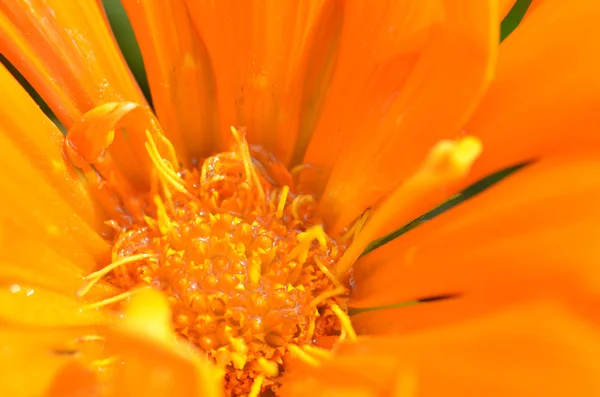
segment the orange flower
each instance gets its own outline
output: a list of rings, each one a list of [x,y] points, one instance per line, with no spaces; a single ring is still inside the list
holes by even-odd
[[[600,36],[600,3],[584,0],[539,0],[514,33],[499,46],[498,23],[515,1],[404,0],[392,1],[288,1],[122,0],[142,50],[156,113],[149,108],[122,60],[98,1],[0,0],[0,50],[38,91],[68,131],[63,137],[6,69],[0,67],[0,84],[6,94],[0,108],[1,178],[0,283],[0,395],[23,396],[339,396],[555,396],[600,394],[600,315],[600,275],[595,230],[600,220],[600,136],[594,132],[600,125],[600,60],[594,50]],[[526,166],[480,194],[427,221],[420,217],[487,175],[526,162]],[[422,223],[396,239],[399,229],[417,219]]]

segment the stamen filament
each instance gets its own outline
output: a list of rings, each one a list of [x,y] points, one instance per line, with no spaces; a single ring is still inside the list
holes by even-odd
[[[122,293],[110,298],[105,299],[101,301],[86,305],[82,306],[80,310],[91,310],[96,309],[118,302],[126,299],[136,294],[140,289],[136,289]]]
[[[273,377],[275,377],[279,375],[279,369],[277,363],[268,360],[263,357],[260,357],[257,361],[260,366],[265,372],[268,376]]]
[[[241,136],[239,132],[236,128],[232,126],[231,131],[240,149],[240,154],[242,158],[244,168],[247,179],[249,183],[253,183],[256,189],[261,202],[266,202],[266,196],[255,169],[254,168],[248,146],[245,140]]]
[[[314,202],[314,197],[310,195],[300,195],[296,197],[295,197],[291,205],[291,209],[294,219],[299,220],[300,216],[298,212],[299,206],[303,204],[307,201],[312,202]]]
[[[321,261],[319,257],[315,256],[314,260],[319,269],[325,274],[325,276],[329,278],[336,287],[343,287],[342,283],[337,279],[325,264]]]
[[[288,185],[284,185],[281,191],[281,192],[277,208],[276,215],[278,218],[282,218],[284,209],[289,192],[289,187]]]
[[[363,214],[359,220],[355,222],[349,230],[341,237],[341,241],[347,242],[348,241],[358,234],[359,234],[366,222],[368,218],[369,212],[370,214],[370,208],[363,213]]]
[[[349,340],[354,341],[357,339],[357,335],[351,323],[349,316],[343,311],[340,308],[337,304],[331,305],[331,309],[341,322],[342,329],[346,331]]]
[[[304,345],[303,348],[307,353],[312,355],[321,359],[329,359],[333,356],[332,355],[331,351],[316,346],[310,345]]]
[[[314,357],[298,346],[296,345],[290,344],[288,347],[290,354],[294,357],[312,366],[317,367],[320,365],[320,362]]]
[[[265,375],[261,374],[255,378],[251,387],[250,394],[249,392],[248,397],[258,397],[261,391],[263,381],[265,380]]]
[[[150,259],[155,257],[151,254],[136,254],[113,262],[103,268],[84,277],[85,280],[90,280],[90,282],[84,286],[81,290],[78,291],[77,295],[81,297],[88,293],[93,286],[103,277],[113,270],[123,265],[145,259]]]
[[[319,313],[317,309],[315,309],[315,315],[310,317],[309,324],[307,332],[307,339],[310,340],[313,338],[316,325],[316,315],[317,317]]]
[[[163,182],[168,182],[176,190],[189,197],[193,197],[184,186],[184,182],[173,169],[173,164],[162,158],[151,133],[146,129],[146,135],[147,141],[145,144],[146,149],[151,160]]]
[[[336,296],[343,295],[346,291],[346,289],[342,286],[343,287],[338,287],[324,292],[315,298],[310,304],[310,306],[315,307],[326,300],[332,298]]]

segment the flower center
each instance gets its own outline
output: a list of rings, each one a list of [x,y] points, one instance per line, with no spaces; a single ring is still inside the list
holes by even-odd
[[[144,215],[140,219],[118,220],[111,223],[116,230],[113,246],[111,264],[87,277],[90,282],[86,289],[102,278],[122,290],[124,296],[139,288],[152,287],[166,294],[172,307],[174,330],[203,350],[215,363],[226,366],[226,394],[231,395],[257,395],[268,390],[277,395],[288,354],[302,354],[303,346],[318,344],[323,337],[353,334],[344,310],[345,287],[334,277],[330,269],[347,248],[342,239],[336,241],[325,233],[312,195],[299,193],[295,187],[295,178],[284,166],[258,150],[251,151],[240,132],[232,128],[236,143],[233,150],[208,157],[199,168],[176,172],[174,166],[160,156],[156,142],[149,133],[147,147],[156,169],[157,186],[142,207]]]

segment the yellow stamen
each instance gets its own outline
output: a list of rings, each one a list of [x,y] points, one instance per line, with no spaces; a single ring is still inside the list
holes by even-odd
[[[351,321],[349,317],[345,312],[341,310],[337,304],[331,305],[331,309],[340,321],[342,328],[346,332],[347,336],[351,341],[355,341],[357,339],[357,335],[352,326]]]
[[[263,357],[260,357],[257,361],[260,366],[269,377],[277,377],[279,374],[279,367],[277,363],[268,360]]]
[[[361,231],[368,218],[369,212],[370,214],[370,208],[363,213],[363,214],[359,220],[353,224],[351,228],[341,237],[341,241],[349,241]]]
[[[289,192],[289,186],[286,185],[282,188],[277,208],[276,215],[278,218],[282,218],[283,214],[283,212]]]
[[[153,199],[156,206],[157,224],[162,235],[167,235],[172,228],[170,220],[165,207],[162,201],[159,196],[155,195]]]
[[[307,202],[314,202],[314,197],[310,195],[300,195],[296,197],[295,197],[291,205],[291,209],[294,219],[299,220],[300,216],[298,212],[300,206],[306,203]]]
[[[345,294],[346,293],[346,289],[342,286],[324,292],[315,298],[313,300],[310,304],[310,306],[315,307],[317,306],[328,299]]]
[[[315,309],[315,315],[310,317],[309,324],[307,331],[307,339],[311,341],[314,335],[316,324],[316,318],[319,314],[318,310]]]
[[[117,302],[122,301],[136,294],[140,289],[136,289],[134,290],[128,291],[117,295],[113,297],[105,299],[101,301],[86,305],[82,306],[81,310],[91,310],[103,307]]]
[[[304,345],[303,348],[307,353],[311,355],[324,360],[326,359],[330,359],[333,355],[330,351],[316,346],[310,345]]]
[[[164,135],[160,134],[159,133],[159,138],[164,145],[165,145],[171,159],[169,161],[175,172],[179,172],[180,171],[179,162],[175,149],[173,145]]]
[[[311,168],[311,166],[306,164],[299,164],[301,165],[294,166],[294,167],[290,169],[290,174],[295,177],[301,172],[305,170],[306,169]]]
[[[314,260],[320,270],[324,273],[326,277],[328,277],[336,287],[343,287],[342,283],[337,279],[325,264],[321,261],[319,257],[315,256]]]
[[[296,345],[289,345],[288,347],[289,351],[292,356],[293,357],[298,359],[312,366],[317,367],[320,365],[320,362],[314,357]]]
[[[184,181],[179,176],[173,169],[171,163],[161,157],[153,137],[147,129],[146,132],[147,141],[145,145],[147,151],[155,168],[163,182],[171,185],[174,189],[187,196],[192,197],[184,185]]]
[[[262,384],[266,377],[262,374],[257,376],[254,380],[249,395],[248,393],[248,397],[258,397],[260,393],[262,388]]]
[[[302,265],[306,262],[311,245],[314,240],[318,241],[321,248],[326,250],[327,246],[326,241],[327,237],[321,225],[310,226],[305,232],[298,234],[297,239],[299,243],[290,253],[288,258],[292,259],[299,258],[299,264]]]
[[[246,140],[241,136],[239,132],[236,128],[232,126],[231,131],[240,149],[240,154],[242,158],[243,163],[246,176],[249,183],[253,183],[256,189],[261,202],[266,202],[266,196],[259,178],[253,165],[252,160]]]
[[[85,280],[90,280],[90,282],[84,286],[81,290],[78,291],[77,295],[81,297],[88,293],[93,286],[103,277],[113,270],[119,267],[127,264],[145,259],[153,259],[156,255],[148,254],[138,254],[126,257],[119,260],[115,261],[101,269],[88,275],[89,276],[84,277]]]

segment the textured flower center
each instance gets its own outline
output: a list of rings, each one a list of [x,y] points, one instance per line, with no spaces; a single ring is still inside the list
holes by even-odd
[[[149,286],[164,292],[172,305],[174,329],[205,352],[214,362],[225,366],[226,394],[231,395],[257,394],[268,390],[276,394],[290,353],[302,354],[302,347],[317,343],[320,338],[345,333],[344,287],[331,273],[330,268],[345,250],[345,245],[331,238],[324,232],[313,196],[296,192],[293,176],[283,165],[256,151],[252,158],[247,144],[237,131],[233,130],[237,143],[233,151],[221,153],[206,159],[201,167],[177,172],[159,154],[150,135],[148,149],[156,167],[159,186],[144,206],[142,220],[111,222],[116,231],[111,265],[87,277],[93,282],[102,277],[125,293]]]

